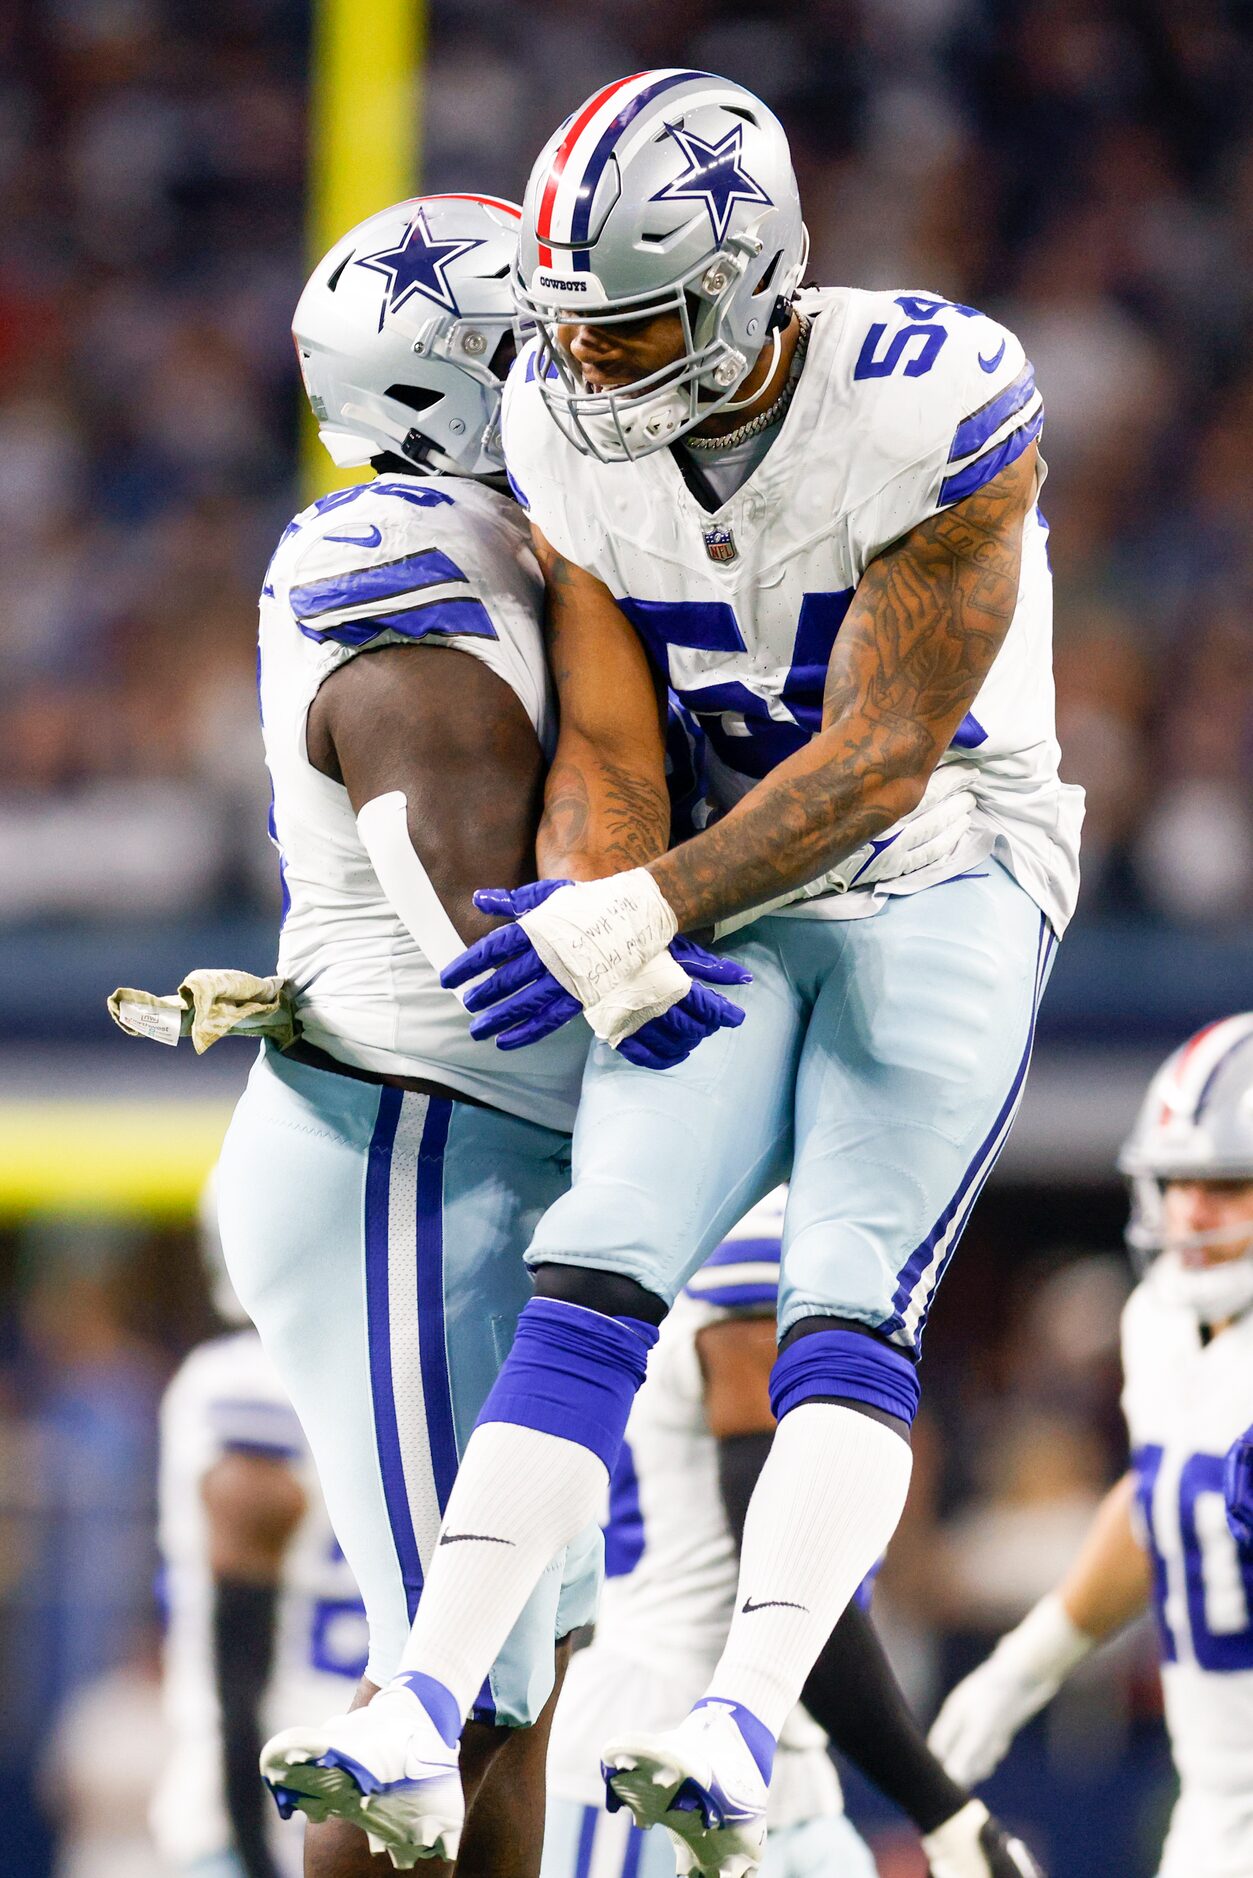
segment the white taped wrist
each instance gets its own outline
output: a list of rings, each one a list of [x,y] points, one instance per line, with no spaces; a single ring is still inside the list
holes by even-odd
[[[664,950],[642,967],[614,991],[585,1009],[586,1019],[596,1036],[614,1048],[651,1019],[662,1015],[687,994],[693,984],[689,974]]]
[[[638,971],[664,952],[677,932],[677,919],[651,875],[641,867],[598,880],[563,886],[519,920],[541,960],[560,984],[588,1010],[617,993]],[[676,1000],[670,996],[662,1010]]]
[[[1009,1632],[996,1647],[990,1661],[1018,1680],[1058,1686],[1078,1663],[1094,1648],[1097,1640],[1073,1623],[1057,1593],[1049,1593],[1033,1608],[1015,1629]]]

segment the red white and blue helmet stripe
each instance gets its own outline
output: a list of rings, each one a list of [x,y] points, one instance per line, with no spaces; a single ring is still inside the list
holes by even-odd
[[[1218,1021],[1202,1029],[1180,1048],[1167,1067],[1160,1090],[1161,1105],[1159,1123],[1181,1116],[1197,1122],[1202,1115],[1217,1073],[1233,1053],[1253,1041],[1253,1014],[1243,1013]]]
[[[567,124],[553,153],[540,193],[535,230],[539,246],[539,265],[548,268],[554,267],[553,246],[576,251],[561,261],[577,270],[591,271],[590,249],[578,245],[588,243],[592,209],[598,185],[620,138],[645,106],[672,89],[710,76],[700,71],[674,69],[639,73],[620,79],[596,93]]]

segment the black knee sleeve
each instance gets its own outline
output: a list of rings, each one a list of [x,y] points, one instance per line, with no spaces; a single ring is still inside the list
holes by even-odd
[[[664,1320],[669,1308],[665,1301],[630,1278],[596,1269],[556,1264],[543,1264],[534,1269],[535,1295],[568,1302],[610,1317],[632,1317],[656,1326]]]

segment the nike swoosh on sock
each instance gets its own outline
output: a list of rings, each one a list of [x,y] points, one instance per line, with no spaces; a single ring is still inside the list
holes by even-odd
[[[788,1608],[807,1612],[809,1607],[799,1603],[781,1600],[771,1600],[754,1603],[751,1599],[747,1599],[741,1609],[744,1614],[751,1614],[758,1611],[770,1608]]]
[[[471,1533],[443,1534],[438,1542],[440,1546],[457,1543],[473,1541],[513,1546],[515,1542],[499,1536]]]

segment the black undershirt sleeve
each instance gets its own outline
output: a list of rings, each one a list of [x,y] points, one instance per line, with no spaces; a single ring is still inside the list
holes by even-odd
[[[275,1587],[220,1576],[214,1580],[213,1653],[215,1679],[221,1712],[224,1788],[234,1846],[247,1878],[278,1878],[265,1835],[267,1796],[258,1769],[261,1740],[259,1711],[272,1663],[277,1593]]]
[[[848,1605],[819,1656],[801,1694],[806,1708],[829,1735],[834,1746],[912,1819],[923,1835],[932,1832],[967,1804],[969,1794],[949,1778],[932,1752],[899,1686],[868,1614],[855,1602]],[[770,1447],[772,1431],[720,1439],[718,1444],[720,1485],[725,1509],[738,1547],[742,1538],[749,1499]]]

